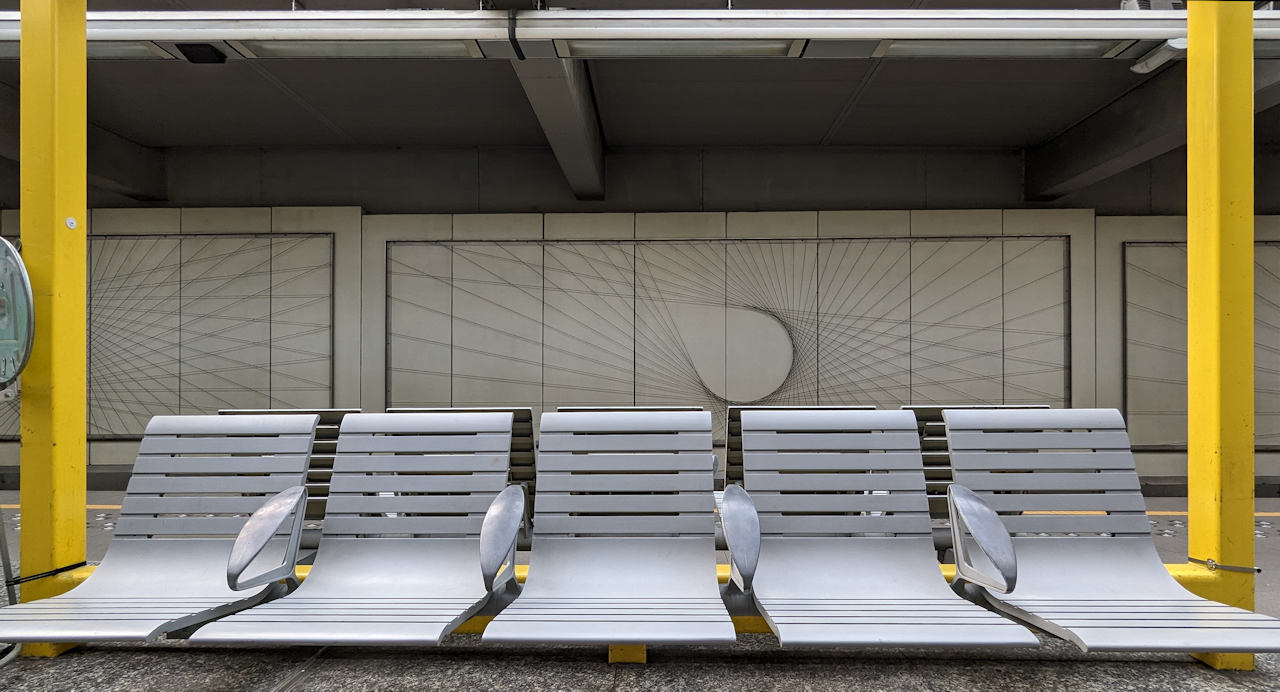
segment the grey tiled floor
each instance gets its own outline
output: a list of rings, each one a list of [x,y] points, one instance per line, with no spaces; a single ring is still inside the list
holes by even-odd
[[[1168,690],[1173,689],[1280,690],[1280,655],[1260,655],[1256,672],[1216,672],[1186,656],[1173,654],[1082,654],[1066,643],[1042,635],[1043,648],[1029,651],[867,650],[827,651],[780,650],[769,635],[740,635],[737,645],[726,647],[651,647],[648,666],[606,664],[603,647],[517,647],[485,645],[475,635],[456,635],[438,649],[386,649],[294,647],[259,649],[197,647],[178,642],[149,645],[87,645],[53,659],[21,659],[0,670],[0,690],[314,690],[489,689],[586,690],[800,689],[809,690],[1041,690],[1045,689]],[[1257,563],[1264,569],[1257,582],[1257,609],[1280,617],[1280,517],[1259,516],[1256,522]],[[1157,546],[1167,562],[1182,562],[1186,556],[1186,517],[1161,515],[1152,517]],[[109,509],[87,510],[89,559],[100,559],[110,538],[115,513]],[[22,520],[14,508],[1,508],[15,558]],[[1148,501],[1151,511],[1184,511],[1185,499],[1161,498]],[[90,493],[89,504],[118,505],[120,493]],[[1259,500],[1258,512],[1280,512],[1280,499]],[[17,504],[17,493],[0,493],[0,505]]]

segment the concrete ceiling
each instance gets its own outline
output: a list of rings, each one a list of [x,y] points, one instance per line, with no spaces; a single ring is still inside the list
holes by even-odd
[[[590,61],[589,71],[606,146],[755,146],[822,145],[998,147],[1023,148],[1043,143],[1145,80],[1121,61],[961,60],[614,59]],[[448,147],[544,145],[542,130],[509,63],[498,60],[258,60],[199,66],[178,60],[94,60],[89,65],[89,117],[95,124],[145,146],[285,146],[343,144],[412,144]],[[16,61],[0,62],[0,83],[17,86]]]
[[[121,61],[90,62],[88,99],[90,120],[139,143],[155,147],[252,145],[417,144],[443,146],[504,145],[542,145],[542,132],[509,65],[505,61],[357,60],[277,60],[229,61],[224,64],[196,65],[177,60]]]

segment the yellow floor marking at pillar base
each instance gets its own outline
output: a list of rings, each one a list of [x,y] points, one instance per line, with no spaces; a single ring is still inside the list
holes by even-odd
[[[79,646],[79,643],[28,643],[23,645],[20,655],[24,657],[45,658],[55,657],[71,649]]]
[[[482,634],[488,624],[493,618],[493,616],[473,616],[455,629],[453,633],[460,634]]]
[[[733,616],[732,618],[736,633],[743,634],[770,634],[772,631],[764,617],[756,616]]]
[[[609,645],[608,660],[609,663],[647,663],[647,645],[623,644],[621,645]]]

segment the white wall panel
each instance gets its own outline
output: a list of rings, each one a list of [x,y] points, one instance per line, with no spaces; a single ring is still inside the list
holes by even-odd
[[[322,408],[330,406],[332,401],[333,343],[331,322],[333,313],[333,242],[331,236],[271,236],[271,311],[270,394],[272,408]]]
[[[754,403],[770,405],[815,403],[818,386],[817,242],[770,242],[741,241],[726,243],[727,268],[726,273],[726,397],[732,403]],[[793,224],[794,217],[780,215],[779,223]],[[731,219],[750,218],[755,215],[730,215]],[[776,215],[765,214],[764,218],[773,219]]]
[[[1068,278],[1067,243],[1060,237],[1003,239],[1003,359],[1004,403],[1046,403],[1056,406],[1067,405],[1066,377],[1067,363]]]
[[[997,239],[919,240],[912,242],[911,267],[911,399],[918,403],[987,403],[1003,401],[1002,242]]]
[[[137,236],[127,237],[94,238],[89,244],[88,346],[89,350],[89,435],[141,434],[151,416],[179,413],[179,339],[181,272],[180,238],[172,236]]]
[[[180,414],[208,413],[223,408],[264,408],[270,405],[270,288],[271,242],[266,236],[194,236],[183,239],[180,341],[179,346]]]
[[[1177,449],[1186,448],[1187,404],[1187,360],[1186,245],[1181,243],[1127,243],[1124,249],[1125,269],[1125,312],[1126,408],[1132,442],[1136,445],[1162,446]],[[1280,298],[1280,244],[1258,242],[1255,252],[1255,437],[1258,447],[1280,445]]]
[[[542,325],[543,321],[542,270],[542,247],[538,244],[499,244],[475,243],[453,245],[452,380],[452,399],[455,406],[511,405],[538,405],[542,399]]]
[[[634,245],[630,243],[565,243],[545,245],[545,315],[543,372],[544,384],[543,404],[549,408],[561,405],[631,405],[635,396],[635,366]]]
[[[636,247],[636,405],[700,405],[712,410],[717,421],[723,419],[726,396],[725,350],[726,346],[725,247],[722,242],[691,241],[638,243]],[[716,434],[723,436],[723,429],[718,426]]]
[[[905,240],[832,240],[819,243],[818,398],[821,404],[873,404],[885,408],[895,408],[910,401],[910,242]]]
[[[393,243],[387,249],[387,356],[389,367],[387,382],[387,406],[449,406],[451,402],[452,294],[451,271],[452,251],[448,245]]]

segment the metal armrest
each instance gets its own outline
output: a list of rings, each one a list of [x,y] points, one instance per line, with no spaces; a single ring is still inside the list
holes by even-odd
[[[750,496],[740,485],[727,485],[724,492],[720,512],[726,542],[731,554],[732,578],[739,588],[745,593],[750,592],[760,553],[760,527],[758,515]]]
[[[496,584],[500,584],[514,577],[516,541],[523,521],[525,505],[524,486],[512,484],[497,495],[486,512],[480,532],[480,561],[485,588],[492,592]],[[501,581],[496,580],[504,564],[508,566]]]
[[[242,590],[277,581],[284,580],[292,589],[298,583],[294,573],[302,527],[304,522],[307,493],[305,486],[300,485],[289,488],[271,497],[249,517],[237,536],[230,553],[227,570],[227,583],[232,590]],[[257,576],[242,580],[242,573],[261,554],[290,516],[293,521],[283,563]]]
[[[952,483],[948,489],[948,503],[956,565],[956,583],[963,581],[1004,593],[1012,592],[1016,586],[1017,568],[1013,542],[1009,533],[999,515],[971,490],[961,485]],[[966,532],[971,535],[977,548],[998,571],[999,575],[990,575],[975,567],[969,558],[967,545],[964,540]]]

